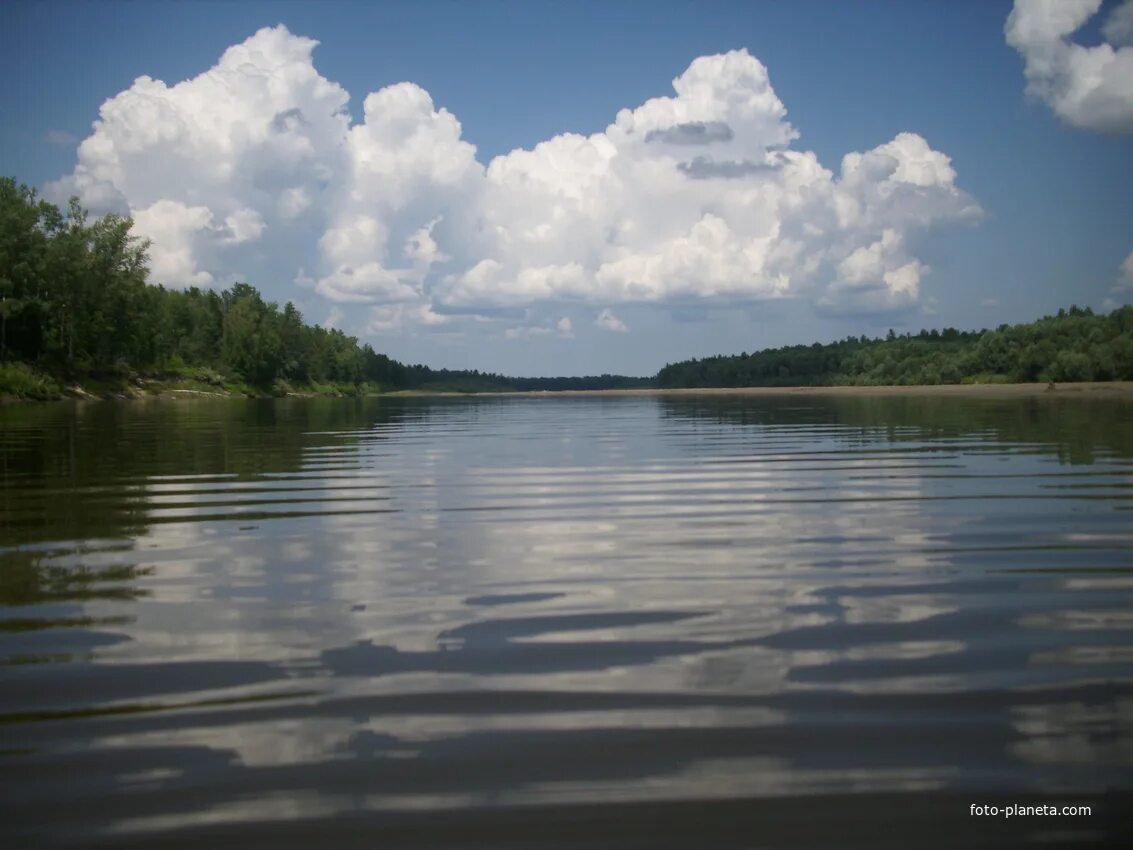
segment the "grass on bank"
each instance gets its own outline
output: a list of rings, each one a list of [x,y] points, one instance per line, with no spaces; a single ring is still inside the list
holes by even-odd
[[[256,387],[238,378],[224,375],[212,368],[175,365],[156,373],[138,373],[128,370],[114,372],[92,371],[57,377],[20,362],[0,362],[0,399],[22,401],[53,401],[70,397],[83,398],[141,398],[154,396],[201,395],[259,398],[297,396],[351,397],[380,394],[383,388],[374,382],[353,383],[322,381],[299,383],[277,378],[269,387]]]
[[[0,397],[31,400],[52,400],[62,396],[62,386],[52,378],[23,363],[17,362],[0,362]]]

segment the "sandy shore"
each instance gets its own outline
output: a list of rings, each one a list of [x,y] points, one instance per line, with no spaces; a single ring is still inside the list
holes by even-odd
[[[1017,397],[1100,397],[1133,398],[1133,381],[1068,383],[1051,385],[1039,383],[894,386],[775,387],[577,390],[474,393],[414,393],[420,395],[512,397],[610,396],[768,396],[801,395],[825,396],[836,395],[861,396],[944,396],[994,398]]]

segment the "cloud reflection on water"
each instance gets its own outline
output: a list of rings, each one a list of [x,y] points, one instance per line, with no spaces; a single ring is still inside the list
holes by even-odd
[[[0,623],[32,624],[0,631],[3,730],[17,732],[31,751],[11,756],[26,828],[58,798],[58,776],[77,772],[74,825],[136,832],[266,817],[309,818],[352,811],[642,800],[1010,787],[1019,791],[1128,784],[1133,735],[1129,726],[1128,531],[1130,459],[1118,409],[1111,434],[1097,410],[945,408],[826,399],[624,399],[339,401],[224,408],[221,428],[208,405],[123,413],[145,449],[136,456],[98,449],[123,423],[100,412],[33,415],[5,434],[65,432],[78,443],[73,466],[51,473],[56,443],[0,442],[11,484],[27,498],[6,501],[0,565],[7,573]],[[165,454],[145,437],[149,429],[174,432],[178,453]],[[56,526],[54,492],[75,516]],[[1087,416],[1089,444],[1065,428]],[[89,804],[105,788],[116,789],[103,808]]]

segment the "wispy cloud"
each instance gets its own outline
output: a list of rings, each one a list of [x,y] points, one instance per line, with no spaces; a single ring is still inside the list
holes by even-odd
[[[53,129],[47,131],[44,135],[44,141],[50,144],[60,146],[74,146],[79,142],[78,138],[67,132]]]
[[[614,332],[628,332],[629,328],[623,321],[613,314],[611,310],[607,308],[599,312],[595,319],[595,325],[604,330]]]
[[[1133,251],[1131,251],[1121,264],[1118,278],[1116,282],[1115,289],[1121,291],[1128,291],[1133,293]]]

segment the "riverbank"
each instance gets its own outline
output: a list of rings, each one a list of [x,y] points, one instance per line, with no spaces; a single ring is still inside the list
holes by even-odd
[[[537,397],[584,396],[610,397],[637,396],[818,396],[840,395],[861,396],[941,396],[1003,398],[1014,397],[1084,396],[1097,397],[1133,397],[1133,381],[1106,382],[1005,384],[1001,383],[880,386],[837,386],[757,387],[588,390],[568,390],[553,392],[499,392],[475,393],[470,395],[493,397],[514,396]],[[428,393],[414,392],[415,395],[449,396],[468,395],[463,393]]]
[[[341,397],[376,394],[380,388],[372,384],[315,383],[294,385],[284,381],[276,381],[271,388],[258,388],[206,368],[186,369],[179,372],[144,373],[92,373],[64,378],[53,376],[19,363],[0,364],[0,404],[73,400],[89,401],[102,400],[135,400],[157,398],[265,398],[295,396],[300,397]]]
[[[0,404],[68,400],[115,400],[221,398],[342,397],[372,396],[395,397],[566,397],[583,396],[608,397],[659,396],[913,396],[996,398],[1089,396],[1133,398],[1133,381],[1054,383],[988,383],[856,386],[722,387],[557,390],[460,391],[436,389],[404,389],[383,391],[379,385],[368,383],[362,385],[327,383],[295,385],[279,380],[270,388],[257,388],[207,369],[186,369],[181,372],[141,374],[89,374],[74,380],[61,380],[19,364],[0,364]]]

